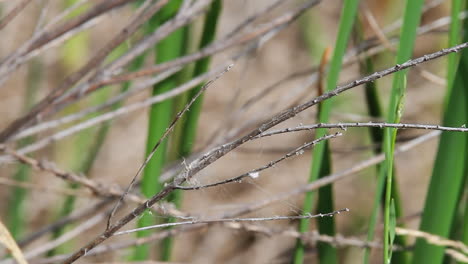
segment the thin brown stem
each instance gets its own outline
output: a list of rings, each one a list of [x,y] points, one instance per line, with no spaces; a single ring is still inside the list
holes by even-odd
[[[73,86],[93,69],[99,65],[110,53],[114,49],[129,37],[145,22],[155,13],[163,7],[169,0],[160,0],[147,9],[142,10],[142,14],[136,15],[134,20],[117,34],[116,36],[97,52],[97,54],[93,57],[83,66],[76,72],[68,77],[62,84],[42,100],[26,115],[16,120],[4,130],[0,134],[0,142],[4,142],[14,134],[19,129],[39,116],[57,100],[64,94],[66,90]],[[116,2],[125,2],[129,0],[126,0],[113,1]],[[100,9],[96,7],[98,13]],[[108,1],[103,3],[109,3]]]
[[[295,116],[299,113],[325,100],[329,99],[355,87],[359,86],[365,83],[374,81],[388,75],[414,66],[461,50],[468,47],[468,43],[464,43],[453,47],[448,48],[429,54],[423,56],[375,73],[342,86],[339,86],[335,89],[305,103],[288,109],[274,116],[268,121],[241,138],[230,143],[218,147],[194,161],[189,165],[187,170],[179,174],[171,184],[167,184],[160,192],[149,199],[144,203],[135,208],[134,210],[122,218],[116,223],[108,228],[100,235],[67,258],[63,263],[72,263],[106,240],[121,228],[156,203],[168,196],[171,192],[175,190],[175,186],[179,186],[184,182],[191,179],[198,172],[214,162],[234,149],[247,142],[269,129]]]
[[[209,184],[196,186],[176,186],[175,189],[186,190],[197,190],[204,189],[235,182],[241,182],[245,178],[250,178],[254,179],[259,177],[259,173],[267,169],[271,168],[281,162],[292,157],[302,155],[304,151],[310,148],[323,141],[338,137],[342,135],[342,134],[338,132],[333,134],[324,136],[314,140],[306,143],[298,147],[279,158],[275,160],[271,161],[267,164],[259,168],[250,171],[235,177]]]
[[[0,30],[1,30],[13,20],[29,3],[31,3],[32,0],[24,0],[20,2],[17,5],[1,19],[0,24]]]

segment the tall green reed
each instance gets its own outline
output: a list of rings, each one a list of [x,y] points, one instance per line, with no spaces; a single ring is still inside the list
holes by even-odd
[[[192,152],[197,133],[198,121],[200,116],[203,103],[203,94],[196,99],[191,108],[187,113],[183,123],[183,135],[181,136],[182,140],[180,146],[179,153],[180,157],[186,157]],[[215,39],[218,20],[222,9],[222,1],[218,0],[214,0],[208,12],[207,12],[204,23],[202,35],[199,46],[200,49],[211,43]],[[211,58],[207,57],[196,62],[193,74],[192,76],[195,77],[205,72],[209,69]],[[189,101],[201,90],[202,85],[200,85],[189,91]]]
[[[452,228],[452,224],[456,222],[456,213],[459,207],[463,210],[461,198],[466,185],[468,168],[467,164],[468,160],[468,135],[461,133],[447,133],[443,132],[440,138],[438,149],[430,183],[427,194],[423,213],[420,225],[420,230],[444,237],[449,237]],[[458,66],[453,65],[453,61],[457,61],[456,57],[449,60],[448,71],[448,84],[452,86],[447,88],[447,103],[444,110],[443,121],[443,125],[458,127],[468,124],[468,82],[466,74],[468,70],[468,52],[462,50],[459,61]],[[422,239],[418,239],[414,250],[413,263],[443,263],[444,249],[445,248],[428,243]],[[457,24],[457,13],[460,9],[461,1],[453,1],[452,24],[451,32],[449,40],[450,45],[457,41],[456,32],[459,27]],[[464,31],[463,42],[468,42],[468,35],[465,30],[468,29],[468,21],[465,20],[463,27]],[[455,66],[456,71],[453,81],[449,79],[453,76]]]
[[[384,119],[384,113],[382,109],[376,82],[365,83],[365,101],[368,113],[372,117],[376,119]],[[385,203],[383,189],[385,189],[384,184],[379,184],[377,190],[375,200],[368,227],[367,241],[373,241],[375,234],[375,229],[379,212],[379,208],[385,208]],[[381,153],[382,149],[383,138],[384,137],[382,129],[378,128],[369,128],[371,144],[378,147],[373,148],[373,153],[376,155]],[[403,215],[401,202],[397,182],[395,176],[395,170],[393,170],[392,181],[393,186],[391,195],[395,202],[395,215],[397,219]],[[360,71],[362,75],[368,75],[374,73],[375,69],[372,57],[367,57],[359,61]],[[355,37],[357,44],[363,41],[364,37],[361,19],[358,20],[355,26]],[[392,263],[406,264],[408,260],[405,252],[394,252]],[[363,263],[369,263],[370,248],[364,248]],[[404,237],[398,235],[395,239],[395,244],[402,246],[406,244]],[[377,173],[381,172],[384,168],[381,164],[377,164]]]
[[[326,89],[328,91],[334,89],[337,84],[342,65],[341,65],[344,54],[346,50],[350,34],[356,17],[359,1],[350,0],[346,0],[343,7],[334,51],[327,80]],[[313,157],[310,171],[309,182],[315,181],[320,177],[325,176],[330,170],[331,164],[329,156],[330,154],[327,144],[320,144],[315,146],[312,152]],[[337,255],[335,250],[328,246],[321,247],[325,252],[318,253],[321,263],[337,263]],[[332,209],[333,197],[331,186],[321,192],[323,198],[319,198],[319,203],[318,208],[325,209]],[[320,105],[319,122],[326,122],[328,121],[333,100],[327,100]],[[294,264],[303,263],[304,259],[305,246],[299,239],[296,244],[294,255]],[[311,212],[314,202],[314,192],[308,192],[305,197],[303,208],[303,212]],[[329,219],[325,222],[319,223],[319,232],[325,232],[332,233],[334,229],[334,221]],[[307,219],[301,219],[299,226],[299,232],[305,232],[309,230],[310,221]],[[316,138],[325,135],[326,130],[320,129],[316,131]]]
[[[378,187],[385,188],[384,229],[384,242],[383,263],[389,263],[391,259],[392,248],[394,236],[394,227],[390,225],[395,222],[394,205],[392,194],[394,159],[393,155],[394,151],[397,129],[387,128],[384,131],[384,139],[383,148],[386,158],[381,171]],[[411,58],[416,37],[416,32],[421,16],[424,1],[420,0],[407,0],[406,2],[400,39],[396,61],[397,64],[405,62]],[[398,123],[403,113],[404,103],[404,98],[406,90],[406,79],[407,69],[394,74],[387,116],[387,122]]]
[[[24,233],[26,226],[26,211],[25,204],[28,193],[28,190],[22,187],[14,187],[10,196],[10,201],[8,204],[8,228],[13,238],[18,239]],[[29,63],[27,76],[26,91],[24,98],[25,99],[23,108],[25,112],[30,109],[35,103],[43,75],[43,65],[40,59],[34,59]],[[19,182],[25,182],[29,180],[31,172],[30,166],[23,164],[18,164],[13,179]],[[26,137],[18,143],[19,147],[27,145],[34,141],[34,137]]]
[[[203,102],[203,94],[195,100],[190,109],[182,118],[172,136],[170,149],[168,155],[171,159],[180,160],[189,156],[192,152],[196,137],[198,126],[198,121],[201,113]],[[214,0],[205,16],[203,28],[201,33],[201,37],[198,49],[203,48],[212,42],[215,38],[218,19],[222,9],[222,2],[219,0]],[[194,64],[193,72],[189,72],[190,69],[186,69],[185,74],[180,79],[185,79],[194,78],[208,70],[211,61],[211,57],[205,57]],[[176,99],[178,105],[177,112],[181,110],[201,89],[203,85],[199,85]],[[182,191],[174,191],[168,198],[176,207],[180,207],[182,202]],[[165,241],[165,248],[170,249],[172,242],[173,244],[171,237]],[[175,219],[169,219],[172,221]]]
[[[197,127],[202,105],[202,96],[195,101],[187,115],[183,117],[178,130],[181,133],[174,133],[171,139],[172,143],[168,150],[167,139],[161,146],[159,150],[155,153],[154,162],[146,168],[143,178],[142,186],[142,190],[145,195],[153,195],[157,190],[161,188],[158,177],[165,162],[172,157],[178,159],[186,157],[191,153],[195,139]],[[149,136],[147,144],[147,150],[150,151],[159,137],[164,133],[177,107],[176,105],[183,106],[200,90],[201,85],[172,101],[167,101],[153,106],[150,116],[150,123]],[[188,43],[188,26],[173,33],[157,45],[157,63],[165,62],[183,55],[186,52]],[[206,15],[199,47],[204,47],[214,40],[218,18],[221,11],[222,1],[216,0],[212,4]],[[154,94],[165,92],[173,88],[187,77],[187,72],[184,74],[178,74],[171,77],[154,87]],[[158,22],[157,18],[151,23],[155,23],[149,28],[154,29],[165,20],[171,18],[178,9],[181,2],[174,1],[161,10],[162,15]],[[210,63],[210,56],[195,63],[193,74],[188,74],[194,77],[206,72]],[[161,258],[163,260],[169,260],[173,243],[172,238],[163,240]],[[182,197],[180,192],[176,192],[167,198],[177,206],[180,206]],[[133,259],[147,259],[148,253],[141,253],[149,249],[137,249]],[[141,226],[147,225],[153,221],[151,216],[145,215],[140,221]]]
[[[448,41],[448,46],[453,46],[459,43],[461,39],[461,22],[459,18],[458,20],[459,15],[463,9],[464,3],[466,1],[460,0],[451,0],[451,22],[449,30]],[[448,98],[451,93],[451,91],[457,70],[458,62],[460,58],[459,53],[448,54],[447,58],[448,62],[447,63],[447,90],[445,100],[445,105],[450,98]]]
[[[146,155],[149,154],[156,143],[164,133],[169,125],[173,116],[174,99],[170,99],[153,105],[150,109],[148,125],[148,133],[146,147]],[[164,139],[160,146],[144,170],[141,185],[141,191],[144,196],[149,197],[160,191],[163,187],[159,180],[159,176],[166,161],[168,140]],[[172,60],[184,54],[186,38],[186,28],[182,28],[175,31],[159,42],[155,48],[155,63],[160,63]],[[175,16],[182,2],[181,0],[173,0],[164,6],[149,22],[147,29],[148,35],[152,32],[160,25]],[[177,85],[179,76],[176,74],[153,86],[152,94],[155,95],[169,91]],[[148,245],[142,245],[136,247],[132,260],[144,260],[148,259],[150,253],[150,249]],[[163,241],[160,254],[162,260],[166,260],[170,259],[170,250],[172,243],[170,239]],[[138,227],[154,225],[154,216],[146,212],[138,221]],[[149,235],[150,231],[142,231],[137,234],[140,237]]]

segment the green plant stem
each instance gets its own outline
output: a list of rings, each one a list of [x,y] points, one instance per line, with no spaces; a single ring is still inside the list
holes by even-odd
[[[327,185],[319,189],[318,194],[317,208],[316,212],[330,212],[334,210],[333,191],[333,185]],[[336,248],[328,243],[319,242],[317,244],[319,263],[338,263],[338,252]],[[318,229],[321,234],[333,236],[335,235],[335,222],[333,217],[328,218],[323,218],[318,220],[317,223]],[[325,146],[321,169],[320,173],[320,177],[332,174],[331,173],[331,155],[329,146],[328,142],[324,142]]]
[[[381,176],[386,174],[386,169],[383,165],[377,167],[379,176],[377,181],[375,197],[371,215],[370,220],[368,226],[368,231],[366,239],[368,241],[373,241],[375,234],[375,228],[377,223],[379,210],[383,196],[385,187],[385,176]],[[369,264],[369,258],[370,250],[366,249],[364,252],[363,261],[364,264]]]
[[[386,158],[385,163],[386,172],[380,175],[381,178],[386,178],[385,195],[384,222],[384,242],[383,263],[390,263],[390,257],[392,242],[389,235],[395,230],[390,230],[390,215],[391,209],[390,205],[392,198],[392,181],[394,161],[393,156],[397,129],[384,129],[384,141],[383,148]],[[407,0],[406,3],[401,34],[396,63],[402,63],[411,58],[412,53],[416,36],[416,30],[419,23],[424,2],[423,0]],[[407,71],[400,71],[394,75],[387,119],[388,122],[399,122],[403,111],[404,97],[406,89],[406,75]]]
[[[24,231],[26,217],[25,216],[24,204],[28,193],[27,189],[20,187],[14,187],[10,199],[10,203],[8,203],[8,228],[13,238],[18,239]],[[28,68],[27,85],[23,110],[26,111],[33,106],[36,99],[42,77],[42,63],[37,59],[33,59],[30,63]],[[23,164],[19,164],[13,179],[19,182],[25,182],[29,179],[31,170],[30,166]],[[30,144],[35,139],[32,137],[26,137],[18,143],[20,147]]]
[[[192,151],[194,142],[195,142],[198,123],[203,103],[203,93],[194,102],[189,112],[187,112],[183,130],[182,141],[180,145],[180,157],[187,157]],[[206,15],[203,30],[202,36],[199,47],[202,48],[211,43],[215,38],[218,19],[222,9],[222,2],[219,0],[215,0],[212,4],[210,9]],[[207,57],[200,60],[195,64],[193,78],[207,71],[211,61],[211,57]],[[202,85],[200,85],[189,92],[189,98],[193,98],[201,89]]]
[[[149,154],[156,143],[161,137],[169,125],[173,116],[173,109],[174,101],[171,99],[153,105],[150,110],[148,128],[148,132],[146,148],[146,155]],[[159,176],[166,160],[167,142],[165,138],[144,170],[141,185],[141,191],[146,197],[150,197],[161,190],[163,186],[159,181]],[[173,32],[155,46],[156,54],[155,63],[160,63],[172,60],[180,56],[184,53],[185,41],[184,27]],[[162,10],[151,19],[147,28],[147,34],[151,33],[160,25],[174,16],[177,12],[182,2],[181,0],[174,0],[166,4]],[[157,95],[169,91],[177,85],[178,81],[178,75],[173,75],[153,87],[152,95]],[[148,245],[142,245],[136,247],[132,260],[146,260],[149,256],[149,249]],[[161,260],[170,260],[171,240],[164,240],[161,250]],[[154,224],[154,217],[147,212],[138,220],[138,227]],[[150,231],[142,231],[136,234],[140,237],[150,235]]]
[[[351,0],[346,0],[343,7],[340,22],[337,39],[330,67],[330,71],[327,80],[327,91],[334,89],[338,82],[339,72],[340,74],[342,60],[345,52],[350,34],[353,26],[357,11],[359,1]],[[326,144],[319,144],[313,148],[313,157],[309,181],[310,182],[314,181],[320,177],[320,173],[323,171],[323,164],[324,157],[327,153]],[[327,100],[320,105],[319,118],[319,122],[328,122],[332,100]],[[294,255],[294,263],[298,264],[303,263],[305,246],[299,239],[296,244]],[[303,212],[312,212],[313,202],[314,195],[313,192],[307,192],[305,198],[303,208]],[[306,232],[309,228],[309,220],[305,219],[300,221],[299,228],[299,232]],[[319,129],[316,132],[316,138],[323,136],[327,131],[323,129]],[[331,200],[327,202],[331,204]],[[330,260],[334,258],[326,258]]]
[[[367,109],[370,116],[377,119],[382,119],[384,116],[380,101],[376,82],[370,82],[365,84],[365,96]],[[367,241],[372,241],[374,238],[375,230],[379,209],[379,204],[383,209],[385,206],[385,201],[383,191],[385,185],[381,181],[377,186],[375,201],[371,215],[368,228]],[[393,186],[391,196],[395,201],[395,209],[396,217],[399,218],[403,215],[401,202],[395,175],[395,169],[394,171],[392,186]],[[375,73],[372,57],[367,57],[364,59],[359,61],[360,71],[363,76]],[[372,144],[376,146],[381,146],[383,141],[383,131],[379,128],[370,128],[369,130]],[[394,252],[392,262],[394,263],[403,264],[408,262],[407,254],[403,251],[399,252]],[[355,33],[356,43],[359,43],[364,40],[362,27],[362,23],[359,18],[355,26]],[[395,244],[402,246],[407,245],[404,236],[397,236],[395,239]],[[364,251],[363,263],[365,264],[369,263],[370,248],[366,248]],[[382,147],[377,147],[372,150],[375,155],[382,153]],[[377,168],[377,175],[384,173],[380,164],[376,166]]]
[[[448,237],[456,216],[457,207],[461,206],[460,204],[460,197],[467,176],[468,146],[468,135],[461,133],[442,133],[439,143],[438,149],[431,179],[426,197],[423,214],[420,225],[420,230],[444,237]],[[443,118],[443,125],[460,126],[468,123],[468,80],[466,74],[468,70],[468,52],[462,51],[453,83],[453,87],[447,90],[447,95],[448,101]],[[444,248],[430,244],[423,240],[417,239],[412,263],[420,263],[437,264],[442,263],[444,254]],[[468,30],[468,21],[465,20],[463,28]],[[468,41],[468,34],[464,34],[463,41]]]
[[[449,32],[448,46],[453,46],[459,43],[461,34],[461,21],[458,17],[463,8],[464,2],[463,0],[452,0],[451,5],[451,22]],[[445,100],[445,108],[449,99],[449,94],[450,96],[458,64],[460,55],[458,53],[448,54],[447,58],[448,62],[447,67],[447,90]]]
[[[467,159],[466,149],[468,140],[466,135],[461,133],[442,133],[439,144],[436,160],[427,195],[422,218],[420,226],[420,230],[444,237],[448,237],[457,206],[458,196],[461,191]],[[458,126],[468,122],[468,117],[467,108],[468,92],[466,88],[467,79],[461,75],[465,75],[468,69],[468,65],[464,60],[468,59],[467,54],[462,54],[457,76],[454,82],[454,86],[444,118],[443,125]],[[443,248],[429,244],[425,241],[421,240],[417,240],[413,259],[413,263],[442,263],[444,252]]]
[[[203,94],[195,101],[190,110],[186,115],[182,117],[180,124],[174,132],[172,138],[171,148],[173,148],[172,154],[172,159],[181,159],[188,156],[192,152],[194,141],[195,141],[198,122],[203,102]],[[222,2],[219,0],[215,0],[212,4],[205,17],[202,35],[199,47],[200,49],[208,45],[214,40],[215,36],[218,18],[222,7]],[[188,75],[195,77],[207,71],[209,67],[211,59],[209,56],[196,62],[193,73]],[[178,103],[177,110],[178,111],[184,107],[186,103],[198,93],[202,86],[200,85],[176,99]],[[182,191],[176,191],[169,195],[168,200],[172,202],[177,207],[181,207],[182,197]],[[173,238],[167,238],[163,244],[163,259],[169,260],[169,258]],[[188,31],[184,34],[188,37]],[[169,219],[169,221],[174,221],[174,219]],[[183,50],[187,50],[186,46]]]
[[[180,124],[174,132],[172,138],[173,158],[179,160],[188,156],[191,154],[196,137],[198,122],[203,102],[203,94],[195,101],[190,110],[186,115],[182,117]],[[222,7],[222,2],[219,0],[214,0],[205,16],[205,17],[199,49],[203,48],[209,44],[214,40],[216,33],[217,23]],[[211,57],[207,57],[196,62],[192,73],[185,75],[186,79],[197,76],[207,71],[210,65]],[[181,110],[185,105],[189,101],[198,93],[202,86],[200,85],[189,91],[178,98],[178,107],[177,111]],[[174,191],[168,198],[176,207],[180,207],[182,200],[182,191]],[[171,242],[171,238],[169,238],[165,244],[166,246],[165,252],[169,253]],[[174,219],[170,219],[170,221],[174,221]]]

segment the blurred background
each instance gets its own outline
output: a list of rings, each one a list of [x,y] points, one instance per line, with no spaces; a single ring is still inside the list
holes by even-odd
[[[234,45],[211,56],[210,69],[222,67],[238,53],[247,52],[235,60],[233,69],[223,74],[205,92],[191,153],[204,153],[211,148],[242,136],[275,114],[287,108],[312,99],[319,93],[318,83],[326,84],[325,77],[317,73],[318,67],[329,64],[321,58],[327,48],[333,51],[344,1],[328,0],[315,5],[285,27],[256,42]],[[157,139],[149,139],[151,120],[150,107],[143,107],[66,137],[50,140],[45,146],[26,154],[34,159],[90,179],[105,186],[121,189],[128,185]],[[93,214],[79,219],[33,240],[30,235],[69,215],[100,202],[102,198],[45,170],[34,169],[8,157],[3,152],[0,173],[0,217],[17,241],[31,240],[20,245],[23,252],[31,252],[90,219]],[[128,3],[106,12],[81,31],[49,48],[44,49],[2,79],[0,103],[0,128],[4,129],[81,68],[133,18],[140,4]],[[194,230],[180,231],[173,237],[170,263],[290,263],[296,243],[294,236],[256,232],[244,226],[213,224]],[[248,204],[271,198],[308,183],[312,152],[307,149],[303,154],[284,161],[260,173],[260,177],[207,189],[183,192],[179,206],[180,211],[199,218],[215,217],[234,211]],[[363,49],[370,53],[375,71],[394,66],[405,1],[386,1],[368,0],[360,2],[358,17],[361,24],[362,37],[355,30],[351,34],[338,84],[347,83],[364,75],[355,54],[363,55]],[[315,138],[314,133],[307,131],[264,138],[244,144],[197,174],[191,184],[202,185],[233,177],[262,166]],[[418,229],[437,149],[437,137],[395,156],[395,168],[403,214],[398,220],[407,228]],[[349,208],[350,212],[335,216],[336,234],[365,241],[375,196],[377,171],[373,165],[333,184],[335,209]],[[446,57],[409,69],[405,109],[401,123],[441,124],[446,86]],[[78,2],[73,0],[38,0],[29,2],[1,31],[0,54],[4,62],[58,15]],[[257,14],[262,14],[244,29],[244,33],[260,27],[302,5],[304,1],[284,1],[276,8],[263,12],[274,1],[264,0],[223,1],[217,23],[215,41],[225,39],[240,23]],[[450,10],[450,1],[426,1],[416,42],[413,58],[447,47]],[[365,128],[350,128],[340,137],[329,141],[333,161],[332,172],[340,172],[373,156],[378,148],[370,138],[370,130]],[[364,87],[357,87],[334,98],[329,123],[380,121],[384,119],[370,115],[366,104]],[[125,91],[121,84],[107,86],[48,115],[35,117],[36,123],[59,119],[100,104]],[[106,220],[100,219],[67,241],[30,259],[32,263],[54,263],[51,257],[73,252],[104,229]],[[242,216],[257,217],[302,215],[304,194],[288,197]],[[18,140],[9,139],[4,146],[18,150],[102,114],[104,110]],[[192,156],[182,154],[178,137],[185,129],[179,125],[167,141],[161,173],[181,164],[188,164]],[[78,263],[136,263],[134,246],[79,259]],[[196,53],[204,28],[204,15],[199,15],[192,21],[182,42],[187,54]],[[143,26],[108,56],[102,65],[107,65],[133,47],[149,32]],[[345,244],[339,247],[339,263],[361,263],[364,247]],[[284,128],[317,123],[317,107],[312,107],[275,128]],[[73,19],[107,1],[80,1],[79,6],[60,20],[57,25]],[[105,111],[133,105],[156,93],[149,86]],[[392,77],[385,77],[375,82],[385,112],[391,92]],[[270,230],[295,230],[298,220],[254,223]],[[161,63],[153,58],[163,52],[161,47],[148,50],[140,59],[141,68]],[[401,130],[397,137],[397,147],[427,132],[418,130]],[[317,263],[317,252],[314,241],[305,248],[306,263]],[[138,184],[131,193],[145,196],[161,187]],[[23,1],[0,1],[2,18]],[[158,259],[160,240],[150,242],[149,259]],[[135,239],[134,233],[110,239],[107,243],[114,244]],[[122,206],[113,221],[136,206],[130,200]],[[180,95],[173,103],[170,118],[185,104]],[[194,67],[193,63],[184,68],[185,82],[176,81],[178,85],[190,80]],[[381,248],[371,250],[372,263],[381,263]],[[148,216],[153,222],[169,221],[169,217],[156,214]],[[383,220],[379,216],[375,241],[382,241],[381,234]],[[120,71],[137,71],[139,66],[130,66]],[[133,221],[123,229],[136,228],[138,221]],[[317,228],[312,220],[311,230]],[[98,71],[98,66],[87,77]],[[156,228],[150,234],[162,231]]]

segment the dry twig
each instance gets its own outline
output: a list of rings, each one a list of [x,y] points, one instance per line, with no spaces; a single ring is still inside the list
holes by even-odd
[[[133,210],[86,245],[74,253],[63,262],[66,263],[72,263],[109,238],[122,227],[156,203],[164,198],[176,189],[175,187],[190,179],[197,173],[234,149],[269,129],[295,116],[299,113],[321,102],[348,90],[368,82],[372,82],[385,76],[399,71],[446,55],[451,53],[456,52],[468,47],[468,43],[465,43],[416,58],[382,71],[376,72],[370,75],[342,86],[339,86],[335,89],[305,103],[286,110],[274,116],[270,120],[241,138],[230,143],[218,147],[194,161],[189,165],[187,170],[180,174],[175,178],[173,183],[166,186],[161,191]]]
[[[186,113],[195,101],[199,98],[201,94],[205,92],[212,84],[233,67],[233,64],[231,64],[223,71],[214,78],[201,87],[200,89],[191,99],[179,113],[177,113],[173,120],[161,137],[156,143],[143,163],[140,167],[135,175],[132,179],[127,188],[120,198],[109,216],[107,223],[107,228],[108,230],[111,224],[111,219],[125,197],[129,192],[132,188],[136,181],[139,177],[143,170],[147,165],[162,142],[172,131],[177,123],[181,119],[182,115]]]
[[[269,221],[290,220],[294,220],[307,219],[327,217],[332,217],[343,212],[347,212],[349,211],[348,207],[343,209],[338,210],[328,213],[322,213],[315,215],[307,214],[309,215],[287,216],[259,217],[253,218],[228,218],[206,219],[193,219],[190,221],[167,223],[149,226],[118,232],[114,234],[114,236],[127,234],[145,230],[156,229],[170,227],[187,225],[206,224],[220,223],[233,222],[260,222]]]
[[[0,30],[1,30],[13,20],[30,2],[31,4],[31,0],[24,0],[20,2],[9,12],[8,12],[6,16],[1,19],[0,24]]]

